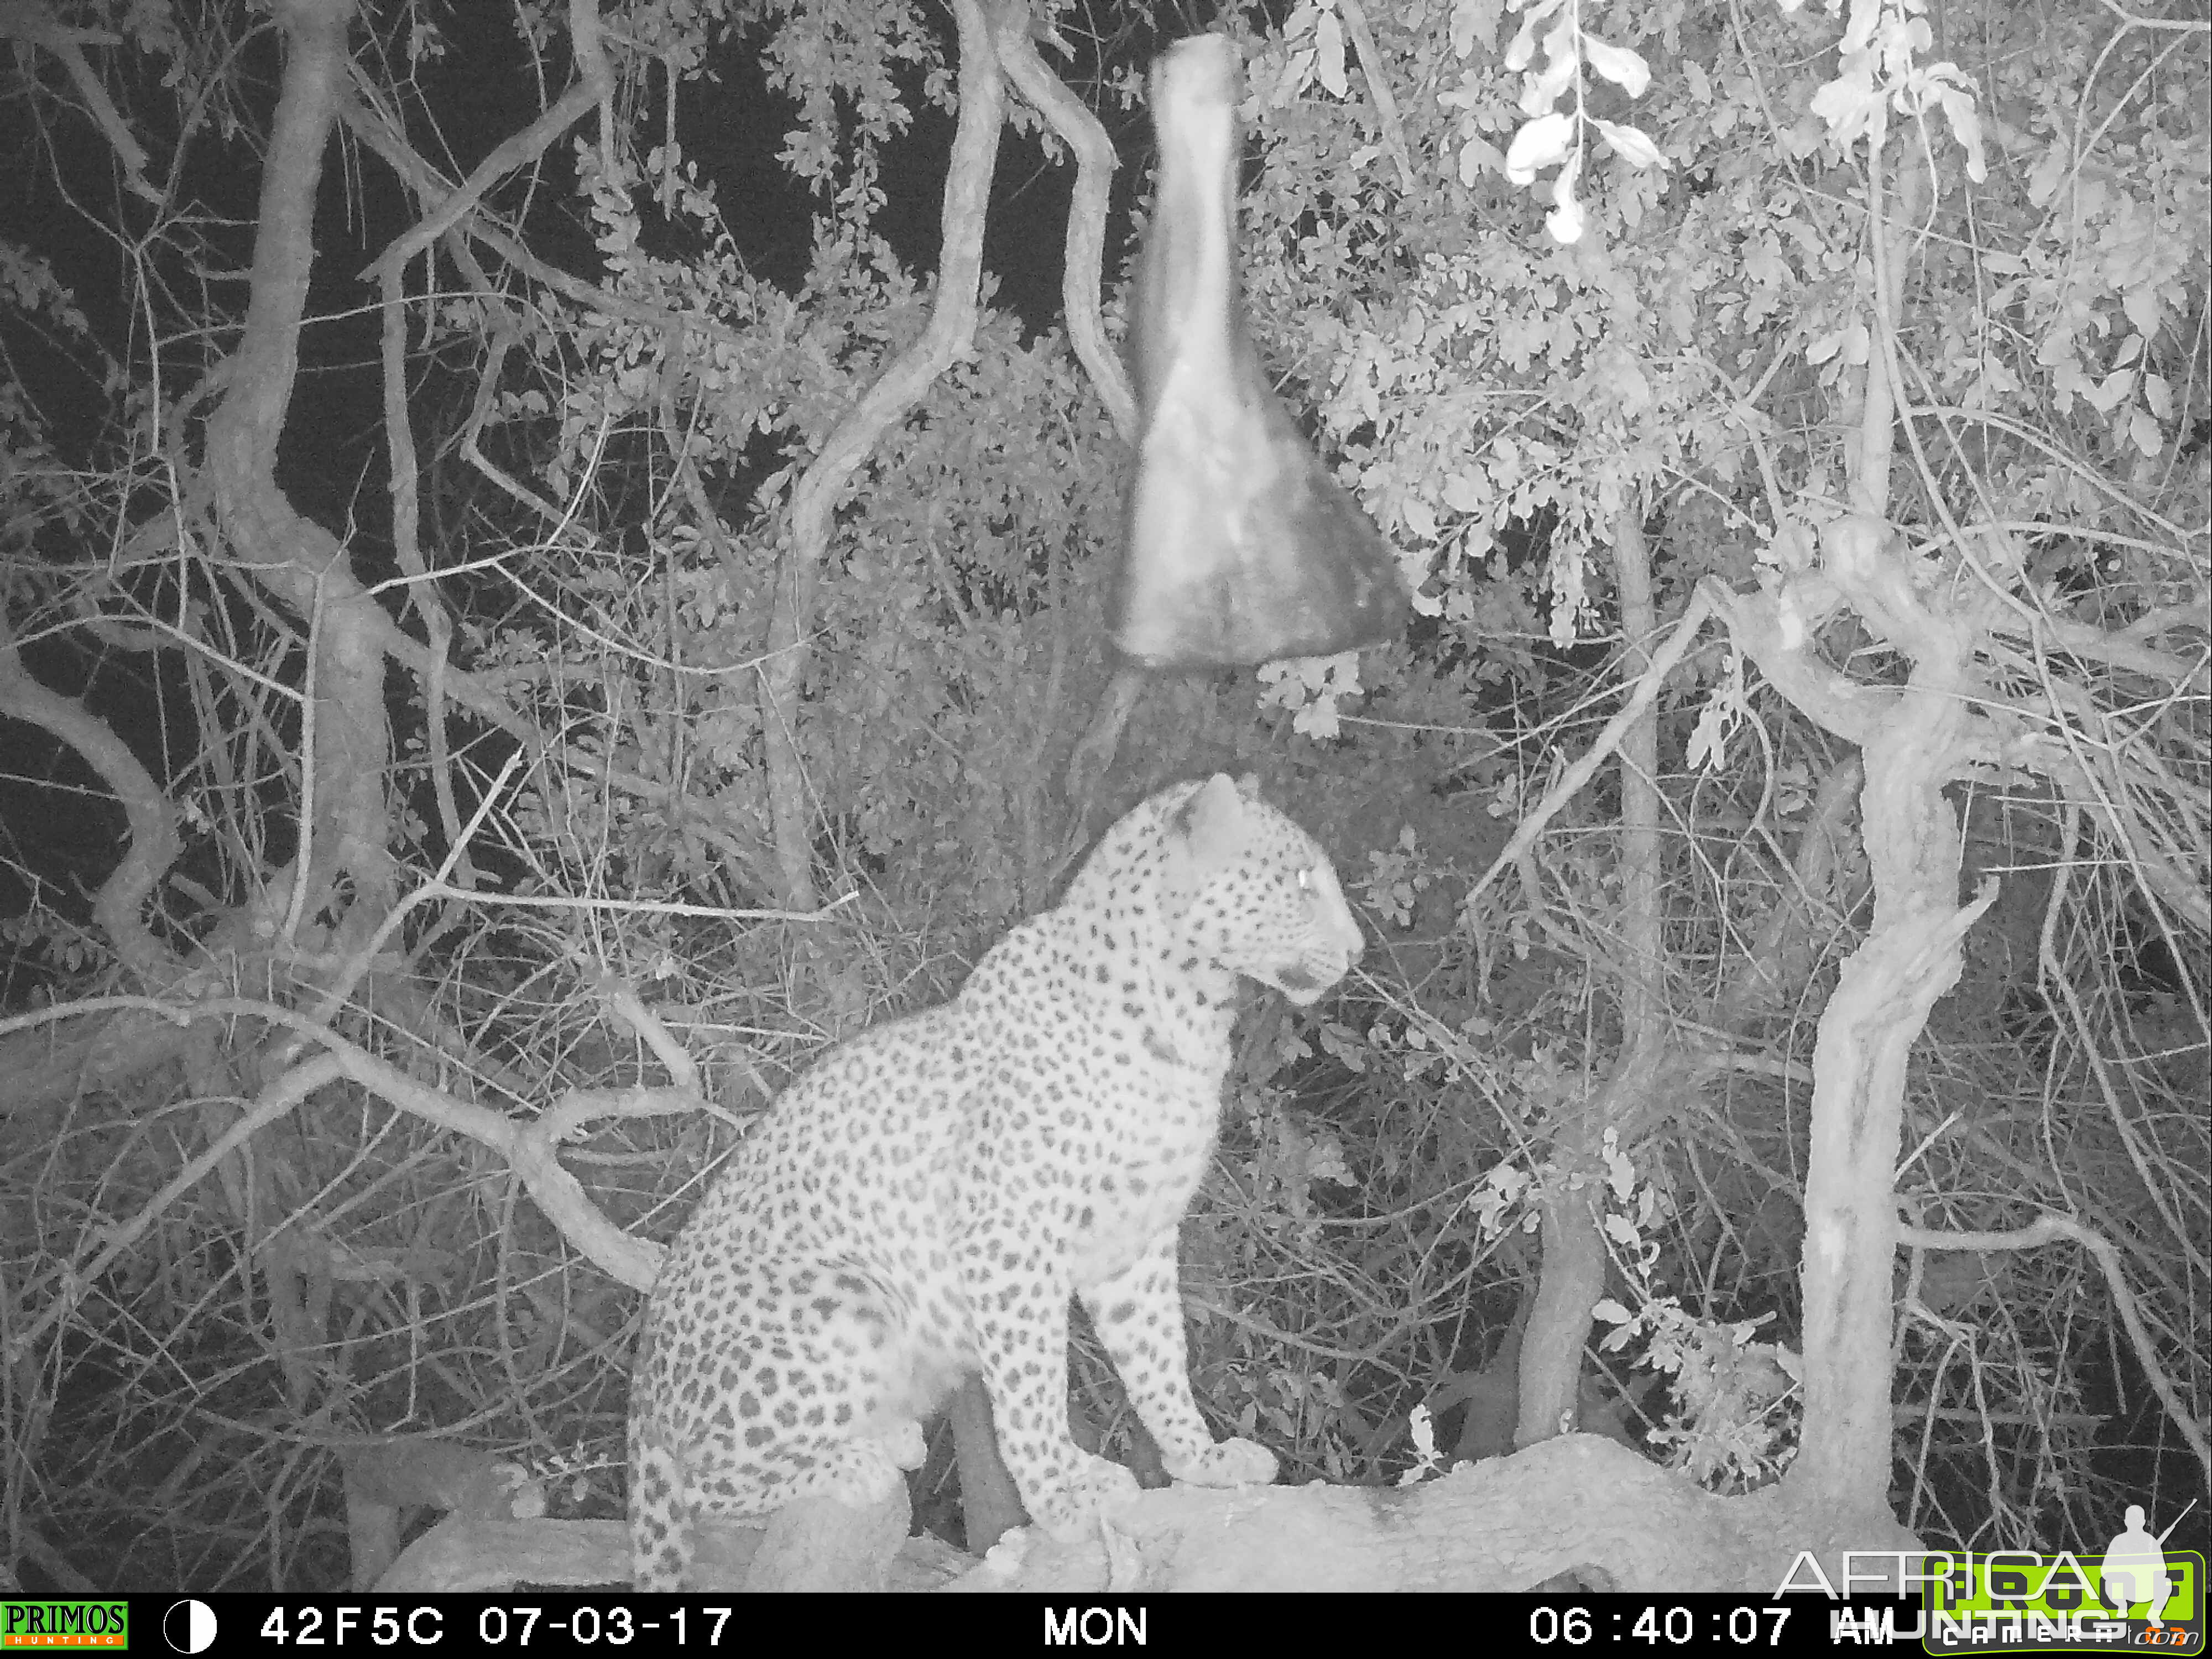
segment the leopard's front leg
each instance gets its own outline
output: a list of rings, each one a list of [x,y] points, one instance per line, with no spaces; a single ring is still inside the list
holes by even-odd
[[[1051,1230],[1043,1237],[1014,1237],[1009,1229],[992,1229],[992,1236],[973,1239],[963,1267],[977,1355],[992,1407],[999,1450],[1033,1521],[1056,1539],[1069,1540],[1090,1536],[1098,1515],[1109,1514],[1138,1492],[1136,1479],[1124,1468],[1082,1450],[1067,1429],[1068,1284]]]
[[[1083,1292],[1084,1303],[1142,1420],[1159,1447],[1164,1468],[1174,1480],[1217,1488],[1272,1483],[1279,1468],[1273,1452],[1257,1443],[1238,1437],[1216,1443],[1199,1413],[1190,1386],[1176,1256],[1177,1229],[1171,1225],[1156,1236],[1130,1267]]]

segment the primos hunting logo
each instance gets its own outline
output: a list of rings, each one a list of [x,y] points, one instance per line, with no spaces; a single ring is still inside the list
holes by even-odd
[[[0,1651],[70,1649],[127,1649],[127,1604],[121,1601],[0,1601]]]

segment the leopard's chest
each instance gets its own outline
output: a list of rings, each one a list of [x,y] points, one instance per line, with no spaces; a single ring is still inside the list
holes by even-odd
[[[984,960],[962,996],[963,1045],[960,1115],[967,1217],[994,1230],[1024,1215],[1043,1225],[1077,1288],[1119,1274],[1182,1217],[1210,1164],[1230,1054],[1228,1004],[1132,948],[1103,952],[1071,915],[1048,915],[1024,927]]]
[[[1080,1288],[1119,1273],[1181,1220],[1212,1161],[1218,1112],[1218,1086],[1188,1076],[1162,1073],[1102,1115],[1105,1133],[1076,1173],[1077,1206],[1071,1241],[1074,1283]]]

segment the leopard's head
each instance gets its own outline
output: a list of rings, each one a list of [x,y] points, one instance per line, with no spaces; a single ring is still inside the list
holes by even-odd
[[[1155,799],[1161,805],[1161,897],[1164,911],[1180,919],[1179,939],[1198,958],[1280,989],[1295,1005],[1310,1005],[1341,977],[1363,952],[1364,942],[1326,853],[1298,824],[1224,774],[1202,782],[1182,784]]]

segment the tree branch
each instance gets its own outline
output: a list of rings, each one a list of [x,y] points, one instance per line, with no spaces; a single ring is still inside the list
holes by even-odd
[[[1036,49],[1026,9],[1004,5],[993,13],[994,40],[1007,78],[1069,148],[1077,160],[1077,173],[1065,238],[1063,304],[1071,345],[1090,376],[1116,431],[1127,445],[1136,441],[1136,410],[1129,379],[1120,358],[1105,340],[1101,301],[1103,242],[1112,174],[1119,162],[1103,125],[1044,63]]]
[[[791,538],[781,562],[760,678],[761,722],[767,753],[770,811],[782,901],[793,909],[811,909],[817,902],[811,874],[811,813],[799,739],[799,697],[807,659],[815,575],[828,550],[834,509],[850,480],[887,431],[919,402],[933,382],[970,349],[977,320],[984,228],[1003,115],[1004,84],[981,0],[952,0],[959,45],[959,112],[941,210],[941,241],[935,305],[921,337],[895,359],[835,428],[793,490]]]
[[[76,699],[64,698],[35,680],[23,667],[16,647],[0,616],[0,714],[40,727],[76,751],[113,791],[126,815],[128,830],[125,856],[101,884],[94,905],[94,915],[122,962],[151,987],[165,982],[175,965],[173,957],[144,925],[142,914],[148,894],[180,850],[175,810],[156,782],[107,722]]]

